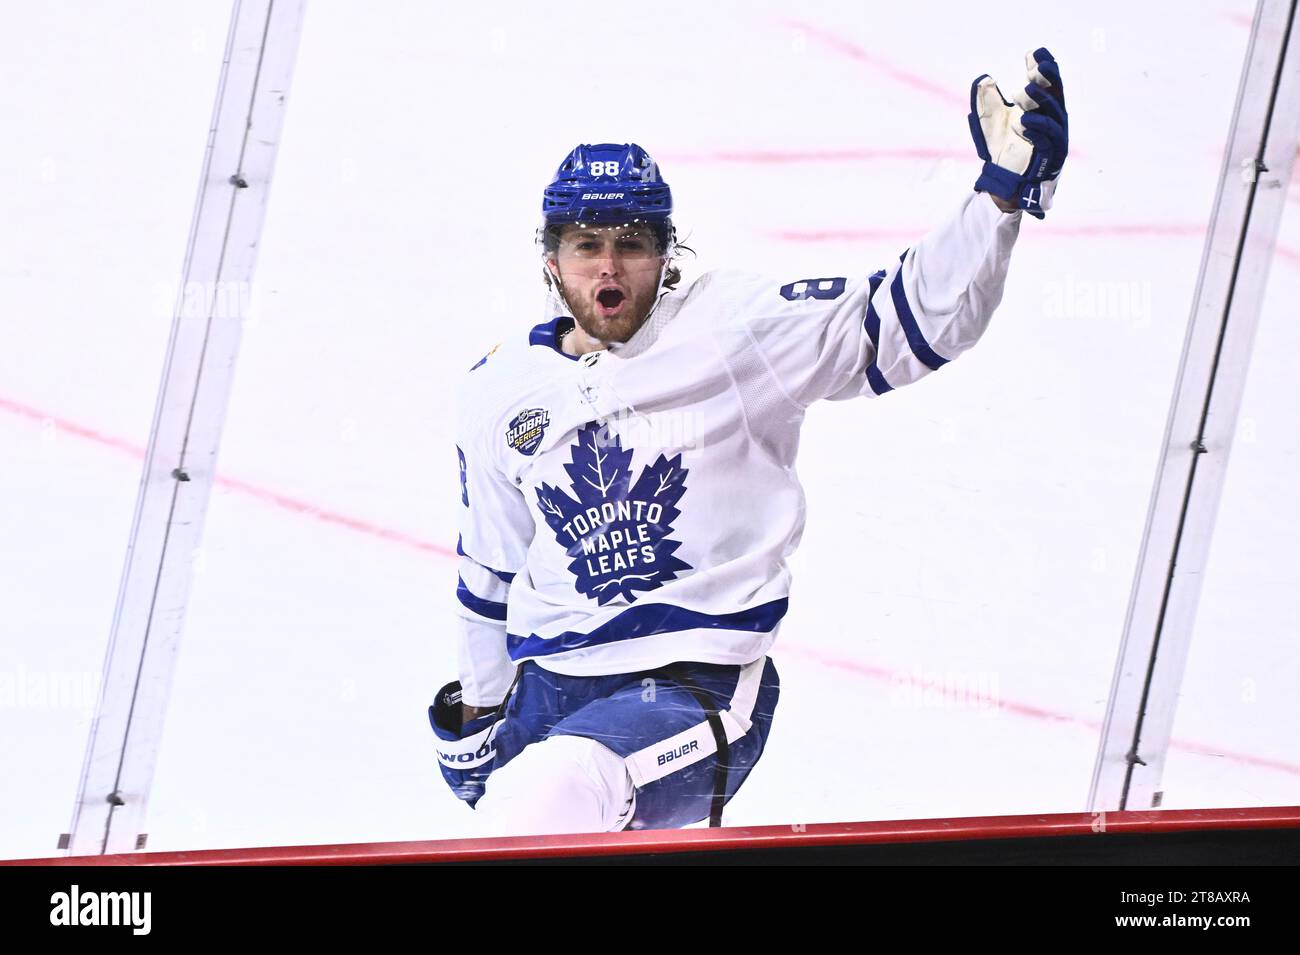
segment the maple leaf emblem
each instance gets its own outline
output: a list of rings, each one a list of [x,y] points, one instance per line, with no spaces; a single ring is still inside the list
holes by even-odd
[[[603,606],[620,597],[633,603],[641,592],[655,589],[693,567],[674,555],[681,543],[669,537],[680,511],[676,506],[686,489],[687,470],[681,466],[681,454],[668,458],[662,454],[632,484],[632,449],[623,449],[620,438],[594,421],[580,429],[571,450],[571,463],[564,465],[576,498],[561,488],[543,483],[537,490],[538,506],[569,558],[577,590]]]

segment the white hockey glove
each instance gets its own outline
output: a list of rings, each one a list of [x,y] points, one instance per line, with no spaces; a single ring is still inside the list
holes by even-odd
[[[1040,48],[1026,55],[1030,83],[1016,97],[1015,104],[1006,100],[993,79],[986,74],[976,78],[971,89],[970,130],[984,167],[973,188],[1012,202],[1040,220],[1051,206],[1055,185],[1068,151],[1068,125],[1063,88],[1057,63],[1046,48]]]

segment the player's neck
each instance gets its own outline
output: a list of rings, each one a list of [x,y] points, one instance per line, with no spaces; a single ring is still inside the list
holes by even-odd
[[[590,352],[607,349],[607,343],[588,336],[576,322],[573,329],[564,336],[560,343],[561,350],[566,354],[577,357]]]

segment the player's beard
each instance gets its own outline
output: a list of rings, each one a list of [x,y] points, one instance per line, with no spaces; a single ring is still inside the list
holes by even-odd
[[[579,300],[566,291],[562,295],[578,325],[588,337],[607,343],[626,342],[636,333],[645,322],[656,301],[658,289],[652,283],[645,283],[642,288],[633,290],[623,303],[620,312],[613,316],[603,316],[594,296],[594,289]]]

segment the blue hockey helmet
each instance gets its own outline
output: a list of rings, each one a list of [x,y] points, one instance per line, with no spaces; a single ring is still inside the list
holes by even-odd
[[[561,226],[571,223],[614,225],[644,223],[652,228],[658,240],[661,254],[669,255],[673,240],[671,191],[660,175],[657,165],[643,148],[635,144],[611,144],[579,145],[564,158],[551,183],[544,189],[542,240],[547,251],[554,251]]]

